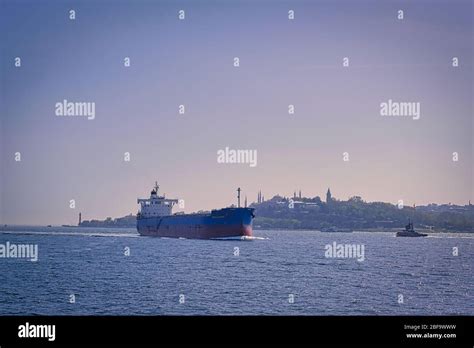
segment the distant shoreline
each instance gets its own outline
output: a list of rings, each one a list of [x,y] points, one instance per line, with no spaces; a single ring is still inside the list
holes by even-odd
[[[23,231],[29,228],[53,229],[58,228],[78,230],[99,229],[108,229],[106,230],[114,229],[129,230],[131,229],[136,230],[136,226],[80,226],[48,225],[18,225],[14,224],[8,225],[0,225],[0,231],[7,231],[12,228],[16,230]],[[291,232],[295,231],[316,232],[325,234],[338,233],[344,233],[346,234],[362,232],[377,233],[395,233],[403,229],[402,225],[400,228],[378,228],[356,229],[352,231],[323,231],[316,229],[301,229],[279,228],[264,228],[254,227],[253,231],[287,231]],[[442,230],[434,230],[422,228],[415,229],[419,232],[431,234],[455,233],[460,234],[474,234],[474,232],[464,231]]]

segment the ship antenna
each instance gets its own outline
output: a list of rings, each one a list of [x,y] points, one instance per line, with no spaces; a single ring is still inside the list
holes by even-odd
[[[154,188],[157,194],[158,194],[158,193],[159,186],[156,180],[155,182],[155,184]]]
[[[241,191],[240,186],[237,190],[238,194],[238,206],[240,209],[240,193]]]

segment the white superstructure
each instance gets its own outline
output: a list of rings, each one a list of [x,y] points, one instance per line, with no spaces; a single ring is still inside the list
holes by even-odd
[[[172,210],[174,205],[178,203],[178,199],[167,199],[163,196],[158,195],[159,186],[155,181],[155,186],[150,195],[150,199],[137,199],[137,203],[140,204],[140,213],[139,213],[141,217],[150,217],[165,216],[172,215]]]

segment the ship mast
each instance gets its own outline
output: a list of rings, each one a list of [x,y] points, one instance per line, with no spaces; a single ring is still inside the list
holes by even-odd
[[[240,186],[237,190],[238,194],[238,208],[240,208],[240,193],[241,191]]]
[[[413,221],[415,221],[415,215],[416,211],[415,202],[413,205]],[[412,222],[412,226],[413,228],[413,224]]]
[[[158,181],[155,181],[155,185],[154,188],[157,195],[158,195],[158,192],[159,186],[157,182]]]

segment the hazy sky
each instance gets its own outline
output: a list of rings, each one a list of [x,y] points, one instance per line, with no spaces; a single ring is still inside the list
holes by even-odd
[[[366,200],[423,204],[432,202],[466,204],[473,196],[473,1],[233,1],[20,1],[0,0],[1,36],[1,124],[1,222],[11,224],[42,224],[75,223],[80,210],[84,219],[116,217],[137,211],[136,197],[147,197],[156,179],[168,197],[185,198],[186,212],[227,206],[236,202],[236,189],[239,185],[250,201],[254,201],[260,188],[267,199],[275,194],[290,195],[299,188],[305,196],[324,195],[328,187],[339,200],[358,194]],[[390,100],[421,103],[421,119],[380,116],[380,103]],[[55,104],[65,99],[75,102],[96,102],[96,118],[55,116]],[[228,146],[233,149],[257,149],[257,166],[217,163],[217,151]],[[178,10],[186,10],[186,20],[178,20]],[[288,104],[295,104],[295,115],[288,115]],[[76,10],[76,20],[69,20],[69,9]],[[404,20],[397,20],[397,10],[404,9]],[[240,57],[240,68],[233,67],[233,57]],[[452,57],[459,57],[459,67],[452,68]],[[131,57],[131,67],[124,67],[124,57]],[[342,67],[343,57],[349,57],[350,67]],[[178,114],[178,105],[185,104],[185,115]],[[76,209],[69,209],[69,199],[76,199]],[[289,9],[295,10],[295,20],[288,20]],[[130,152],[131,162],[124,162],[124,152]],[[15,57],[21,57],[21,68],[15,67]],[[15,162],[15,152],[21,152],[21,162]],[[453,152],[459,152],[459,161],[452,161]],[[349,161],[343,161],[343,152],[349,152]]]

